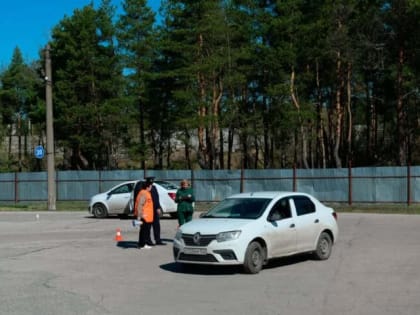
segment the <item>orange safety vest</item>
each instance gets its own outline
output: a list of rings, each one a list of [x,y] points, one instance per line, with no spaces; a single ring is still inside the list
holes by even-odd
[[[137,215],[137,208],[140,200],[143,196],[145,198],[145,202],[142,209],[143,219],[144,221],[148,223],[152,223],[154,218],[153,203],[152,197],[150,192],[144,189],[139,192],[135,202],[135,207],[134,212],[137,217],[138,213]]]

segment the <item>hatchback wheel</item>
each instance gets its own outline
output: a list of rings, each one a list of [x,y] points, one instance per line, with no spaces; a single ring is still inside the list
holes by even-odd
[[[322,232],[320,236],[318,242],[316,250],[314,253],[316,259],[320,260],[324,260],[328,259],[331,253],[332,249],[332,242],[331,238],[329,234],[325,232]]]
[[[262,269],[265,259],[264,251],[261,245],[257,242],[254,242],[250,243],[245,254],[244,269],[246,273],[255,274],[259,272]]]
[[[106,209],[104,205],[100,204],[95,204],[93,207],[93,211],[92,211],[94,216],[98,218],[104,218],[108,216],[107,210]]]

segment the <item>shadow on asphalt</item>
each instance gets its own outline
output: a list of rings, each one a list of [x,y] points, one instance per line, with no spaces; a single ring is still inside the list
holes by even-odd
[[[294,256],[279,258],[273,259],[269,261],[267,265],[264,266],[264,269],[270,269],[277,268],[300,263],[310,260],[312,260],[311,256],[308,254],[301,254],[299,255]]]
[[[120,241],[118,242],[117,242],[116,246],[122,248],[127,249],[132,248],[137,249],[138,242],[136,241]]]
[[[118,241],[116,245],[118,247],[126,249],[133,248],[137,249],[138,242],[136,241]],[[162,240],[166,245],[167,246],[172,246],[173,239],[162,238]]]
[[[204,265],[184,264],[173,262],[167,264],[161,265],[160,268],[166,271],[176,273],[202,275],[224,275],[243,274],[244,272],[243,267],[239,265],[235,266],[222,266]],[[301,263],[306,261],[311,260],[311,255],[303,254],[289,257],[274,259],[270,260],[267,265],[264,266],[262,272],[266,269],[278,268],[290,265]]]
[[[96,218],[96,217],[92,215],[88,215],[84,217],[88,219],[105,220],[116,220],[114,219],[121,220],[133,220],[134,218],[133,216],[123,215],[118,215],[110,216],[102,218]]]
[[[125,221],[126,220],[133,220],[134,218],[134,216],[128,215],[116,215],[110,216],[103,218],[96,218],[96,217],[92,215],[88,215],[84,217],[87,219],[91,219],[104,220],[114,220],[116,219]],[[167,221],[177,220],[169,216],[164,216],[159,219],[164,221],[169,220]]]
[[[243,272],[241,266],[216,266],[196,265],[182,264],[174,262],[169,263],[161,265],[160,268],[166,271],[183,274],[207,275],[230,275],[239,273]]]

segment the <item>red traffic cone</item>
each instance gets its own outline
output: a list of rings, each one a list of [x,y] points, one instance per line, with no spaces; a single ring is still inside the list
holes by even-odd
[[[122,241],[123,239],[121,233],[121,229],[119,228],[116,229],[115,241]]]

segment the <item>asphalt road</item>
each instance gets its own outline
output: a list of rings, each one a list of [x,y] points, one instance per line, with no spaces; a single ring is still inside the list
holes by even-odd
[[[0,314],[65,314],[164,314],[196,315],[225,314],[345,315],[416,315],[420,314],[420,215],[339,214],[340,237],[328,261],[315,261],[306,255],[273,261],[257,275],[243,274],[240,268],[213,268],[203,267],[192,270],[184,270],[173,262],[171,240],[175,233],[177,222],[171,219],[162,219],[162,235],[169,245],[146,250],[135,249],[138,231],[130,225],[131,221],[117,218],[99,220],[80,212],[40,212],[38,220],[35,212],[0,212]],[[114,239],[117,227],[122,230],[123,241],[118,243]]]

